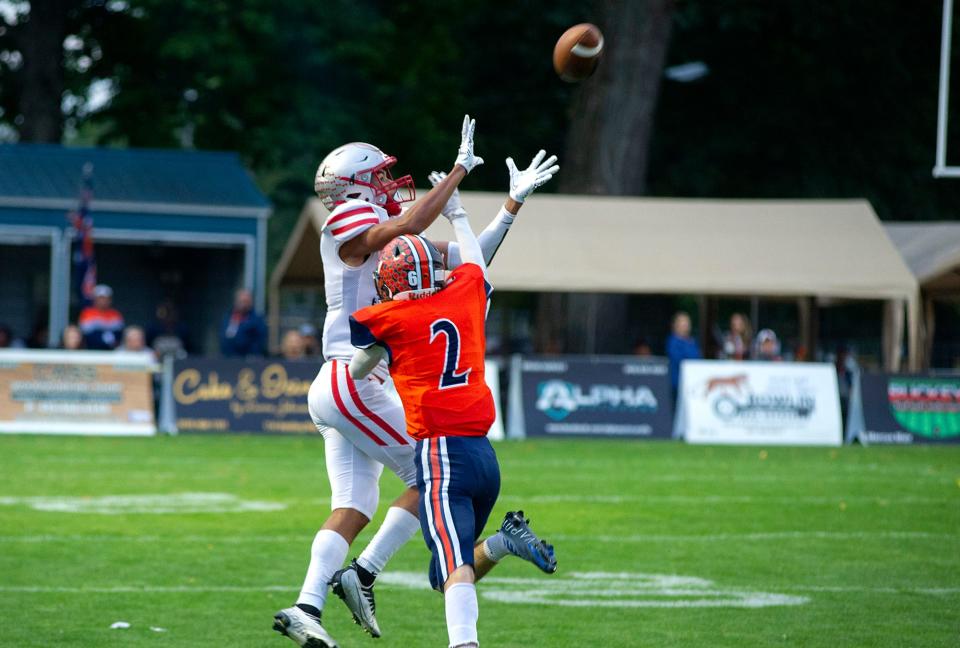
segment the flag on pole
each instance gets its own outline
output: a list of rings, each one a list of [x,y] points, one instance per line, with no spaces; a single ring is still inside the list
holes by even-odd
[[[93,290],[96,285],[97,271],[94,253],[93,230],[93,220],[90,214],[90,205],[93,195],[93,168],[90,162],[83,165],[83,174],[78,209],[69,214],[68,218],[74,229],[73,274],[78,297],[82,307],[88,305],[93,302]]]

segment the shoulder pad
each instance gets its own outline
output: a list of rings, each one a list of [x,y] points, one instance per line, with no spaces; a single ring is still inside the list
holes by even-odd
[[[323,233],[330,235],[339,242],[348,241],[376,224],[386,221],[388,217],[385,210],[375,205],[359,200],[351,200],[337,206],[324,223]]]

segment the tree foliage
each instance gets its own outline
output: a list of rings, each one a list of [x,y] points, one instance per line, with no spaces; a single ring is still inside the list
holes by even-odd
[[[280,247],[304,199],[310,195],[316,163],[332,148],[348,140],[369,140],[401,158],[399,171],[412,173],[422,185],[427,171],[452,164],[461,114],[468,111],[478,119],[478,148],[489,163],[466,181],[470,189],[504,190],[507,179],[501,160],[509,154],[521,160],[542,147],[562,154],[570,126],[578,117],[573,87],[553,75],[550,56],[555,40],[569,24],[598,18],[587,2],[446,0],[300,2],[293,0],[37,0],[8,3],[0,22],[0,126],[24,139],[39,139],[24,108],[29,88],[36,89],[62,118],[65,142],[105,145],[239,150],[278,209],[271,226],[273,252]],[[827,0],[737,1],[688,0],[676,3],[667,65],[703,60],[711,73],[692,83],[662,82],[645,172],[632,173],[623,192],[684,196],[868,197],[884,218],[954,218],[960,201],[956,182],[932,180],[940,19],[939,2],[906,4],[892,0],[834,3]],[[46,61],[60,61],[61,76],[42,86],[25,58],[44,56],[25,44],[26,33],[49,22],[50,11],[62,18],[64,38],[46,38]],[[560,161],[572,170],[600,154],[601,142],[587,136]],[[112,97],[103,107],[92,104],[97,86]],[[620,82],[611,90],[628,95],[637,89]],[[955,128],[950,148],[960,155],[958,133]]]
[[[904,3],[893,0],[856,0],[842,3],[802,0],[786,0],[774,3],[752,0],[745,2],[685,2],[678,11],[669,62],[705,61],[711,73],[701,81],[685,84],[667,82],[663,87],[654,137],[649,187],[652,194],[682,196],[838,198],[867,197],[883,218],[901,220],[956,219],[960,204],[960,186],[953,180],[933,180],[931,173],[934,161],[941,18],[941,2]],[[960,163],[960,119],[955,119],[948,148]],[[960,111],[960,86],[954,84],[954,115]],[[960,49],[960,39],[955,39],[954,53]]]

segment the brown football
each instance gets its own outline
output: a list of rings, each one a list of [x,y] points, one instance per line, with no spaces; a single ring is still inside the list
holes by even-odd
[[[589,23],[581,23],[566,30],[556,43],[553,54],[553,64],[555,70],[562,80],[569,82],[583,81],[593,73],[602,54],[604,43],[603,35],[597,26]]]

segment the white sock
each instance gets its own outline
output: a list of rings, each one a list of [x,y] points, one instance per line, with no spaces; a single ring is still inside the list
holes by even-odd
[[[476,590],[474,583],[456,583],[448,588],[445,593],[445,604],[449,643],[450,647],[469,645],[479,645],[477,631],[477,622],[479,614]]]
[[[357,561],[359,565],[368,571],[376,575],[382,571],[391,557],[420,529],[419,519],[404,508],[390,506],[383,522],[375,535],[360,555]]]
[[[482,545],[484,553],[491,561],[498,562],[511,553],[508,548],[504,537],[499,531],[492,535],[485,540]]]
[[[297,602],[311,605],[322,611],[325,603],[329,582],[334,574],[343,564],[350,546],[342,535],[332,530],[321,529],[316,535],[311,548],[311,560],[301,592]]]

